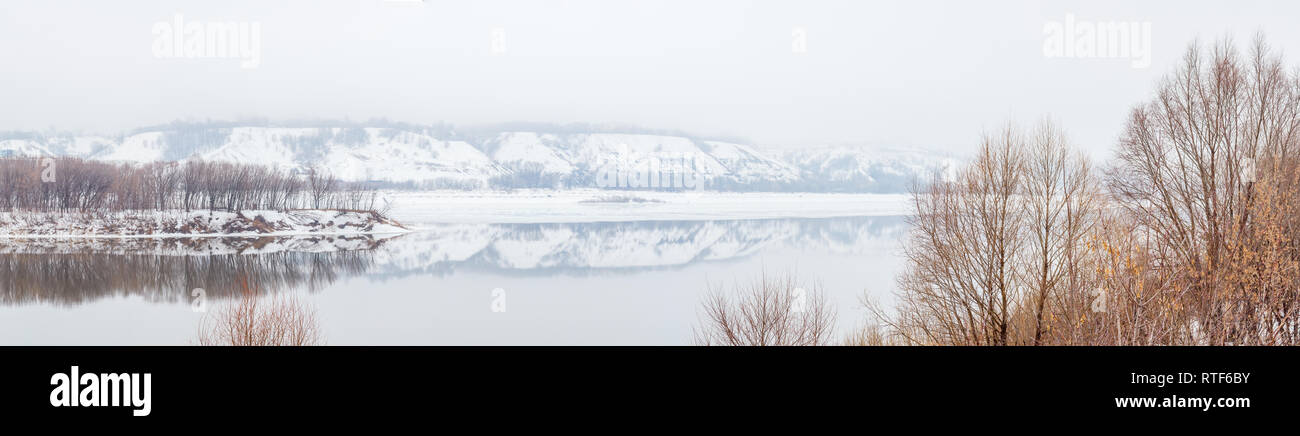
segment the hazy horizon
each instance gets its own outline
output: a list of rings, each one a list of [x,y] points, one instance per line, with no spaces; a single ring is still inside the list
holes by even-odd
[[[178,120],[300,119],[365,120],[376,118],[419,124],[444,122],[460,126],[521,122],[635,126],[712,137],[745,138],[764,148],[784,148],[820,145],[867,145],[969,153],[983,133],[1011,121],[1026,125],[1048,116],[1058,121],[1078,145],[1099,157],[1109,152],[1131,107],[1149,98],[1157,80],[1169,71],[1194,39],[1207,43],[1230,35],[1242,46],[1259,30],[1280,51],[1300,49],[1300,30],[1290,23],[1292,4],[1187,2],[1174,8],[1156,4],[1014,1],[957,5],[929,2],[626,1],[482,2],[429,1],[416,5],[376,0],[324,2],[150,2],[126,4],[11,1],[0,21],[0,100],[21,103],[0,105],[0,130],[60,130],[112,134]],[[1069,20],[1150,24],[1149,67],[1127,58],[1053,58],[1044,54],[1045,24]],[[160,55],[158,31],[179,17],[186,24],[235,22],[259,27],[256,60]]]

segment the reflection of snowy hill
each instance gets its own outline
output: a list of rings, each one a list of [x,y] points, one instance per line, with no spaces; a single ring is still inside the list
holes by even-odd
[[[391,240],[375,252],[375,273],[447,272],[463,267],[495,271],[520,272],[618,270],[684,266],[692,263],[743,258],[774,246],[789,246],[804,250],[820,250],[835,253],[853,253],[868,250],[893,250],[906,225],[901,217],[830,218],[832,219],[638,222],[554,224],[468,224],[438,225]]]
[[[241,278],[255,279],[258,287],[269,292],[298,288],[319,289],[341,278],[365,275],[377,280],[419,274],[448,274],[459,270],[480,271],[498,275],[595,274],[605,272],[633,272],[740,259],[776,248],[793,248],[802,252],[850,254],[896,250],[906,222],[899,216],[844,218],[710,221],[660,221],[554,224],[445,224],[402,235],[306,236],[246,238],[60,238],[0,240],[0,306],[36,302],[76,304],[116,295],[140,295],[154,301],[186,301],[192,288],[205,288],[209,296],[225,298],[241,293]]]

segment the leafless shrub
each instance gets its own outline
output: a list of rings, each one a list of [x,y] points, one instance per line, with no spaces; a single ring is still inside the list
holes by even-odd
[[[700,324],[694,331],[696,345],[755,346],[782,346],[827,345],[832,341],[832,332],[836,316],[819,285],[804,289],[797,285],[794,276],[771,277],[764,273],[758,280],[747,285],[738,285],[729,292],[717,287],[712,288],[704,301]]]
[[[264,299],[245,285],[246,293],[236,302],[221,305],[205,315],[200,324],[196,344],[206,346],[228,345],[233,346],[305,346],[324,345],[324,340],[314,308],[296,298],[287,296],[271,296]]]

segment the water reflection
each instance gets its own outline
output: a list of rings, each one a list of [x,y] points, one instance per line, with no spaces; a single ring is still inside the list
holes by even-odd
[[[188,302],[192,288],[203,288],[208,297],[225,298],[241,294],[244,277],[262,293],[303,288],[316,291],[343,276],[363,273],[373,266],[373,251],[390,239],[363,237],[283,237],[279,238],[243,238],[13,239],[0,241],[0,304],[15,305],[38,303],[73,305],[113,296],[140,296],[155,302]]]
[[[346,277],[365,275],[379,281],[415,275],[445,276],[464,269],[497,275],[522,276],[625,274],[683,267],[693,264],[743,259],[772,248],[811,250],[839,254],[857,254],[893,248],[906,227],[902,217],[852,217],[848,218],[540,224],[431,225],[415,233],[386,238],[352,237],[117,239],[0,239],[0,304],[10,306],[34,303],[76,305],[114,296],[139,296],[153,302],[188,303],[193,288],[203,288],[209,298],[227,298],[241,293],[241,278],[246,278],[264,292],[305,289],[313,292]]]
[[[392,275],[426,274],[445,275],[461,269],[508,275],[586,275],[676,268],[699,263],[741,259],[774,247],[814,250],[842,254],[856,254],[894,248],[906,227],[902,216],[811,219],[781,219],[702,221],[613,222],[607,223],[451,225],[435,225],[403,237],[378,252],[377,272]]]

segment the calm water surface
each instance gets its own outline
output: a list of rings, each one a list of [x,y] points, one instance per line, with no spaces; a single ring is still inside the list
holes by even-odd
[[[841,334],[861,323],[865,316],[859,301],[864,292],[887,302],[900,262],[900,240],[906,228],[903,217],[848,218],[545,224],[416,224],[421,230],[397,237],[98,241],[0,241],[0,344],[56,345],[187,344],[193,339],[202,313],[194,310],[193,288],[203,288],[207,306],[226,303],[248,286],[264,292],[299,295],[316,307],[329,345],[512,344],[689,344],[700,300],[710,285],[723,285],[791,271],[807,282],[818,281],[838,309]]]

